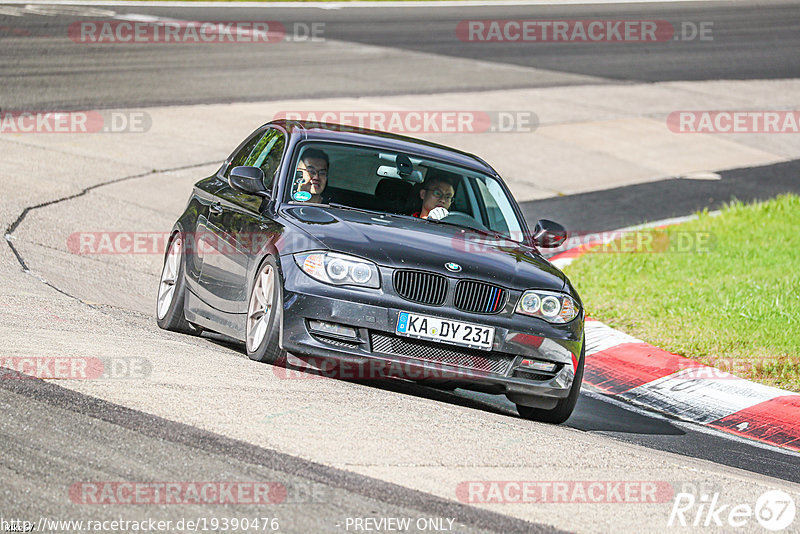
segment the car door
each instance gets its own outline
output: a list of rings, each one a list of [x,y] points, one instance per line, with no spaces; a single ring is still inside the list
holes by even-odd
[[[216,210],[219,203],[217,192],[228,183],[229,170],[245,161],[264,134],[264,127],[255,131],[237,147],[215,176],[197,183],[189,206],[195,205],[196,215],[191,218],[192,227],[185,229],[190,240],[187,250],[191,253],[188,255],[186,273],[188,286],[191,292],[208,305],[212,299],[211,295],[201,283],[202,273],[206,258],[210,253],[214,253],[214,244],[216,236],[209,225],[210,212],[212,208]]]
[[[200,283],[209,305],[225,313],[244,314],[247,310],[248,267],[251,256],[257,255],[267,241],[274,241],[279,231],[279,226],[264,214],[265,202],[263,198],[234,189],[227,181],[216,193],[216,200],[210,205],[207,223],[208,240],[206,244]],[[226,169],[228,173],[233,166],[243,165],[260,167],[264,172],[267,189],[271,189],[285,151],[286,137],[282,130],[272,127],[267,129],[251,149],[247,157]]]
[[[188,205],[184,213],[187,225],[184,230],[186,235],[185,258],[185,274],[189,290],[195,293],[200,293],[198,283],[202,272],[204,244],[203,240],[204,232],[208,231],[207,228],[210,206],[217,201],[216,193],[225,183],[218,174],[196,183]]]

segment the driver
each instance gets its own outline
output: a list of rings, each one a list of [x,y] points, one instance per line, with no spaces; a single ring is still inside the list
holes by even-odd
[[[448,209],[452,202],[455,192],[454,186],[450,179],[443,177],[431,177],[423,182],[420,192],[420,197],[422,201],[420,210],[412,214],[412,216],[425,219],[430,218],[436,220],[444,218],[449,214]]]
[[[306,192],[311,195],[307,200],[303,199],[304,201],[314,203],[323,203],[322,196],[327,184],[329,161],[329,157],[324,151],[314,148],[310,148],[305,150],[296,170],[302,171],[302,178],[298,183],[297,192]]]

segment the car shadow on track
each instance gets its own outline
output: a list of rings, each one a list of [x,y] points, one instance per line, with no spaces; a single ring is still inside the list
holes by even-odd
[[[590,432],[608,432],[628,434],[659,435],[682,435],[686,433],[665,419],[643,414],[586,394],[581,394],[574,412],[565,425],[575,429]],[[382,380],[340,379],[347,382],[364,386],[427,399],[496,414],[518,418],[515,406],[503,396],[486,394],[458,389],[452,391],[425,384],[393,378],[389,378]],[[244,347],[241,343],[226,336],[205,333],[202,337],[215,344],[239,353],[246,358]],[[286,363],[285,367],[293,372],[305,373],[331,377],[330,373]]]
[[[579,398],[575,410],[566,425],[577,429],[592,432],[610,432],[632,434],[663,435],[684,435],[685,432],[665,419],[640,413],[583,393]]]
[[[381,380],[361,380],[340,378],[340,380],[365,386],[428,399],[472,408],[503,415],[517,415],[512,404],[510,410],[504,409],[493,404],[457,395],[450,390],[440,389],[414,382],[393,378],[389,378]],[[247,358],[246,352],[243,344],[236,340],[217,333],[203,332],[202,338],[221,347],[231,350]],[[330,373],[320,371],[307,367],[302,367],[295,365],[287,364],[283,367],[292,371],[330,377]],[[264,365],[254,362],[253,365]]]

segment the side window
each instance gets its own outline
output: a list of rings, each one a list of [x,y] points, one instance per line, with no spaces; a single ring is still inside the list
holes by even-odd
[[[283,155],[285,144],[285,136],[278,130],[270,128],[251,150],[248,156],[241,165],[253,166],[261,168],[265,176],[265,186],[270,187]]]
[[[257,132],[250,137],[230,159],[230,162],[224,170],[223,177],[226,181],[228,179],[231,171],[234,167],[246,165],[245,160],[246,161],[256,145],[257,145],[264,135],[263,131],[261,132]]]

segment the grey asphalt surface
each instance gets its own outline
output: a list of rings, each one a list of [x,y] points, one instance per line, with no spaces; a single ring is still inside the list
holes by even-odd
[[[602,395],[586,391],[581,395],[574,414],[565,426],[589,433],[602,435],[654,449],[701,459],[800,484],[800,466],[795,455],[767,447],[762,447],[745,440],[733,439],[723,434],[709,431],[699,426],[674,420],[635,409],[621,402],[609,400]],[[460,390],[448,392],[399,381],[380,383],[368,381],[359,384],[366,387],[432,400],[517,419],[516,408],[506,398]],[[223,336],[204,334],[203,338],[214,344],[244,356],[242,347]],[[8,229],[12,232],[40,210],[47,210],[61,203],[57,201],[34,207],[20,216]],[[57,399],[67,398],[78,399],[81,395],[59,388],[49,388],[50,398]],[[723,172],[724,179],[731,177],[752,176],[752,170]],[[13,242],[8,242],[21,266],[28,266],[25,256],[19,252]],[[589,193],[577,204],[586,207],[594,202],[593,195],[603,195],[605,192]],[[117,413],[129,413],[129,410],[103,403],[106,408]],[[83,432],[81,420],[75,419],[74,424],[78,433]],[[783,165],[779,170],[795,170],[795,163]],[[692,182],[710,187],[721,182]],[[602,222],[602,211],[598,211],[593,220]],[[642,198],[659,199],[660,195],[650,195]],[[555,203],[572,197],[556,197]],[[76,196],[72,195],[62,201],[68,203]],[[775,187],[787,185],[778,179]],[[99,189],[92,187],[85,192],[89,194]],[[762,195],[772,196],[778,188]],[[38,385],[38,381],[22,381],[24,386],[29,382]],[[20,391],[37,391],[30,386]],[[682,214],[685,210],[679,210],[668,215]],[[365,479],[363,483],[369,486],[373,482]],[[640,208],[646,207],[643,199],[639,204]],[[71,399],[72,406],[82,406]],[[317,467],[310,465],[306,468],[312,471]],[[50,286],[61,291],[59,284]],[[650,209],[654,209],[655,203],[649,202]],[[84,400],[91,405],[96,400]],[[758,169],[761,176],[765,174],[763,169]],[[652,183],[641,187],[654,187]],[[315,513],[323,514],[324,508]],[[169,426],[176,423],[162,423]]]
[[[643,446],[698,458],[760,474],[800,483],[800,467],[796,456],[768,447],[760,447],[747,440],[741,440],[663,415],[635,409],[623,401],[611,400],[601,393],[592,391],[591,386],[585,386],[573,414],[564,425],[584,432],[595,433]],[[468,407],[473,409],[517,417],[515,405],[504,397],[465,390],[446,391],[397,380],[380,383],[361,381],[361,385]],[[218,344],[242,353],[242,347],[223,336],[212,334],[203,335]]]
[[[210,505],[128,504],[125,519],[170,521],[233,518],[277,518],[280,532],[340,532],[348,530],[347,518],[364,516],[438,519],[459,532],[518,532],[555,533],[561,531],[450,501],[377,480],[314,463],[82,395],[39,379],[4,379],[0,381],[0,404],[3,414],[0,431],[4,452],[0,467],[3,476],[2,501],[14,503],[23,487],[26,494],[13,511],[15,518],[39,523],[41,517],[48,521],[88,520],[105,521],[121,518],[120,507],[82,502],[70,490],[72,485],[97,481],[154,482],[186,481],[209,482],[272,483],[283,489],[272,504],[243,503]],[[252,531],[270,531],[262,526]],[[44,528],[49,531],[70,529]]]
[[[581,431],[598,434],[650,448],[693,457],[793,482],[800,483],[800,468],[797,457],[769,447],[761,448],[746,440],[733,440],[728,436],[668,417],[633,409],[624,402],[610,400],[602,394],[593,392],[587,385],[580,396],[574,412],[564,425]],[[462,390],[448,392],[397,381],[383,384],[366,383],[365,385],[469,407],[478,410],[493,412],[512,417],[516,417],[516,407],[503,397]]]
[[[521,203],[522,210],[530,223],[542,218],[558,221],[573,232],[580,233],[614,230],[643,223],[688,215],[706,209],[715,210],[734,200],[745,202],[770,199],[780,194],[800,192],[800,160],[765,166],[721,171],[719,180],[696,180],[675,178],[596,191]]]
[[[65,38],[66,27],[80,16],[0,16],[0,108],[46,110],[207,103],[297,97],[427,93],[631,81],[779,78],[800,76],[800,7],[783,1],[759,4],[714,3],[613,6],[459,8],[458,12],[439,8],[351,8],[335,11],[315,9],[112,8],[116,11],[195,20],[277,20],[284,23],[326,21],[326,38],[340,42],[328,48],[301,42],[274,46],[236,45],[198,50],[181,45],[117,45],[100,48],[74,44]],[[195,477],[283,481],[288,487],[319,487],[326,502],[288,504],[273,511],[285,516],[292,532],[335,531],[337,519],[352,516],[456,517],[460,531],[548,531],[531,523],[461,505],[375,479],[302,460],[86,396],[36,380],[0,381],[0,438],[6,450],[0,465],[4,480],[3,501],[16,502],[23,491],[25,507],[16,509],[31,516],[115,518],[117,509],[80,508],[66,498],[66,488],[77,479],[162,480],[166,473],[184,481]],[[725,171],[720,182],[672,180],[525,203],[527,218],[551,217],[574,229],[601,230],[688,213],[704,207],[715,207],[733,197],[748,200],[799,189],[797,161],[762,168]],[[667,452],[705,460],[788,481],[800,482],[797,457],[612,403],[595,394],[583,394],[568,427]],[[714,21],[714,42],[677,42],[647,45],[509,45],[465,46],[454,37],[454,24],[466,18],[661,18],[671,21]],[[489,64],[544,68],[540,73],[505,71],[496,76],[454,72],[428,72],[426,77],[416,76],[419,67],[381,59],[392,49],[484,60]],[[511,405],[501,399],[458,391],[452,394],[401,382],[368,386],[517,419]],[[147,509],[163,518],[248,515],[253,509]],[[347,42],[381,46],[367,58],[348,54]],[[31,485],[32,477],[45,482]]]
[[[771,79],[796,77],[800,71],[800,9],[796,2],[765,1],[756,3],[718,2],[550,6],[529,6],[380,8],[350,6],[340,9],[265,7],[98,7],[93,10],[201,21],[278,21],[291,30],[295,24],[325,23],[322,37],[332,43],[298,41],[273,44],[223,44],[194,46],[190,44],[77,44],[66,38],[69,24],[83,20],[105,21],[109,18],[88,12],[84,16],[0,15],[0,107],[6,110],[99,108],[264,100],[277,98],[386,95],[554,86],[592,83],[727,79]],[[456,37],[457,22],[472,19],[559,19],[664,20],[679,28],[685,23],[711,23],[713,40],[675,40],[662,43],[463,43]],[[523,71],[474,72],[474,64],[462,69],[429,69],[430,54],[483,61],[494,66],[525,67]],[[390,54],[395,49],[422,53],[416,62],[395,62]],[[347,43],[374,45],[373,53],[348,54]]]

